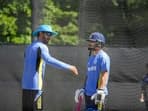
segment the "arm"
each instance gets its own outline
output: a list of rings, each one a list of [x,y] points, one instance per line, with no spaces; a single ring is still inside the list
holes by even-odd
[[[100,84],[98,88],[100,89],[104,89],[106,86],[106,84],[108,80],[108,74],[109,76],[108,72],[102,72],[102,74],[100,80]]]
[[[106,57],[102,58],[101,60],[101,64],[100,66],[101,70],[101,73],[99,79],[99,83],[98,88],[100,89],[104,89],[106,86],[108,82],[109,75],[110,67],[110,61],[109,57],[104,58]]]
[[[50,55],[47,47],[41,47],[41,56],[44,61],[48,64],[53,66],[57,68],[64,69],[69,69],[71,65],[65,63],[56,59]]]
[[[140,102],[144,102],[144,96],[143,91],[140,96]]]
[[[68,64],[65,63],[59,60],[58,60],[50,55],[47,47],[45,47],[41,49],[41,56],[46,63],[60,69],[65,69],[70,70],[77,75],[78,73],[78,72],[75,66]]]
[[[144,90],[145,84],[142,78],[141,87],[141,91],[140,98],[140,102],[144,102]]]

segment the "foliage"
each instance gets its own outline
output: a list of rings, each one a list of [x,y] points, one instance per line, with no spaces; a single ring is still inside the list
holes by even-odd
[[[53,28],[53,29],[59,33],[58,36],[53,39],[52,40],[50,44],[76,45],[79,43],[78,32],[79,31],[78,24],[78,14],[79,0],[44,0],[44,4],[43,2],[44,7],[42,11],[43,11],[43,19],[40,23],[51,24]],[[5,43],[29,43],[30,41],[31,29],[31,0],[0,0],[0,20],[1,18],[0,25],[0,42]],[[148,22],[148,15],[146,10],[148,9],[148,0],[112,0],[112,5],[110,10],[117,8],[116,9],[116,10],[120,10],[119,12],[121,13],[122,17],[118,17],[126,24],[128,29],[132,30],[133,27],[138,24],[147,24]],[[110,26],[106,23],[102,21],[102,22],[94,24],[92,29],[88,30],[89,33],[95,30],[100,30],[110,37],[110,38],[115,35],[112,30],[119,27],[117,25],[117,27],[113,25]],[[105,17],[103,12],[102,14],[102,18]],[[102,19],[105,21],[106,18]],[[107,5],[111,5],[109,4],[104,4]]]
[[[54,3],[59,7],[60,7],[60,9],[67,11],[80,11],[78,10],[79,8],[79,0],[63,0],[65,1],[61,0],[53,0]]]
[[[148,13],[144,10],[148,9],[148,1],[146,0],[112,0],[112,1],[114,5],[115,6],[120,8],[121,6],[123,9],[123,13],[126,13],[126,17],[129,18],[129,16],[131,20],[133,17],[136,21],[137,18],[139,21],[141,17],[141,20],[147,19],[147,16],[144,16]]]
[[[124,45],[123,40],[127,40],[124,42],[128,42],[127,41],[134,46],[138,40],[139,36],[136,35],[137,33],[144,38],[147,35],[143,35],[145,34],[140,32],[144,32],[147,30],[148,20],[148,12],[147,14],[148,6],[148,0],[112,0],[112,5],[110,4],[105,4],[104,9],[106,9],[106,7],[111,7],[107,9],[113,15],[110,15],[110,23],[101,23],[101,24],[104,28],[104,29],[102,28],[105,33],[109,39],[108,39],[110,42],[110,44],[113,44],[115,41],[116,43],[120,41],[121,42],[123,43]],[[105,16],[106,18],[103,19],[107,19],[107,17]],[[102,16],[104,17],[103,13]],[[113,26],[112,24],[113,22]],[[119,41],[117,41],[118,39]],[[105,10],[104,11],[105,13]]]
[[[0,0],[0,20],[1,18],[0,25],[0,42],[4,43],[19,43],[17,44],[24,43],[28,43],[32,40],[30,40],[31,30],[31,1],[29,0],[11,0],[13,1],[5,0]],[[54,4],[53,0],[44,0],[44,4],[43,4],[45,8],[43,10],[43,18],[42,23],[51,24],[56,31],[59,32],[59,36],[52,40],[50,44],[55,44],[74,45],[78,44],[78,28],[77,23],[78,13],[74,8],[70,10],[66,10],[66,7],[65,9],[62,7],[66,5],[68,7],[73,7],[71,3],[70,5],[70,2],[63,2],[63,4],[59,4],[59,2],[55,2]],[[77,5],[79,4],[74,4]]]
[[[58,5],[54,4],[55,3],[51,1],[53,0],[46,0],[44,4],[45,4],[45,7],[43,11],[44,16],[43,23],[50,24],[52,25],[53,29],[54,29],[59,33],[57,37],[51,40],[50,44],[70,45],[74,45],[78,44],[78,28],[77,24],[78,12],[74,11],[69,11],[63,10],[58,7]]]
[[[29,36],[31,32],[30,25],[31,24],[30,21],[31,14],[30,5],[30,0],[23,0],[25,1],[15,0],[11,1],[5,0],[0,0],[0,20],[1,18],[0,25],[0,40],[1,42],[10,43],[25,43],[29,41],[28,36]]]
[[[148,10],[148,0],[112,0],[112,1],[114,5],[115,6],[119,8],[122,7],[123,11],[122,12],[124,16],[123,17],[124,21],[126,21],[128,26],[127,27],[132,30],[133,27],[138,24],[140,25],[141,24],[145,24],[145,26],[148,22],[148,14],[146,10]]]

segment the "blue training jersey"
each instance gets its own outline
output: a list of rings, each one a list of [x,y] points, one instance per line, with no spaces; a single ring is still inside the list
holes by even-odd
[[[48,48],[44,43],[37,41],[34,42],[26,48],[25,52],[24,65],[24,70],[22,80],[22,88],[25,89],[38,90],[42,90],[44,74],[45,70],[45,67],[46,63],[55,67],[62,69],[69,69],[70,67],[70,65],[62,62],[63,61],[60,61],[56,59],[49,54]]]
[[[148,73],[145,75],[144,76],[142,79],[142,82],[141,86],[142,90],[146,90],[146,89],[148,85]]]
[[[147,74],[143,77],[142,82],[148,84],[148,74]]]
[[[102,50],[100,50],[97,55],[93,55],[89,57],[87,67],[87,75],[84,88],[85,90],[85,94],[89,96],[92,96],[95,92],[96,94],[96,90],[99,86],[99,80],[101,76],[101,72],[103,72],[107,71],[109,75],[110,69],[110,59],[106,52],[105,52]],[[107,88],[106,86],[105,90],[106,96],[108,93]]]

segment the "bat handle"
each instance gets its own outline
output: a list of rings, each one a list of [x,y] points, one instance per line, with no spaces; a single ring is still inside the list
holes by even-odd
[[[79,96],[78,100],[79,98],[79,101],[76,106],[76,111],[80,111],[81,109],[82,100],[82,96]]]
[[[103,104],[104,103],[100,102],[98,104],[98,109],[99,111],[103,111]]]

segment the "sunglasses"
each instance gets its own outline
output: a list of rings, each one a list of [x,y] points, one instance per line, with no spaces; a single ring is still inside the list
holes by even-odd
[[[50,32],[42,32],[48,36],[52,36],[52,33]]]

